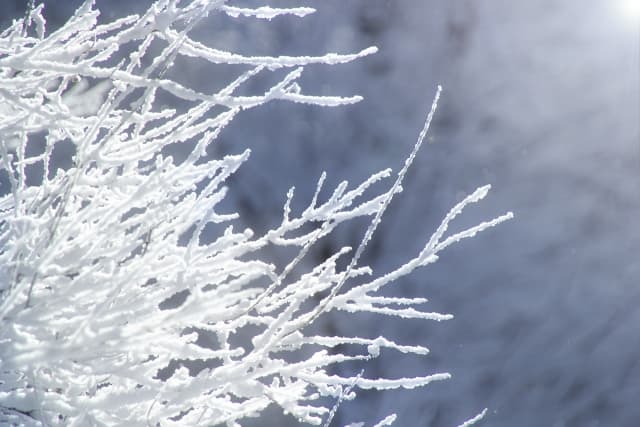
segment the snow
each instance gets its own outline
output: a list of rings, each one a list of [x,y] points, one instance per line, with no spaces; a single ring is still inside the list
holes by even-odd
[[[640,241],[634,229],[639,213],[638,24],[620,17],[612,2],[584,1],[511,2],[504,0],[450,2],[365,0],[348,2],[326,1],[311,4],[317,11],[299,23],[280,16],[267,26],[247,24],[236,33],[226,26],[200,29],[201,37],[216,37],[219,56],[251,39],[261,53],[237,57],[237,61],[269,67],[262,53],[291,58],[310,45],[321,59],[323,52],[366,52],[366,46],[377,46],[379,52],[336,70],[305,69],[302,85],[309,93],[363,95],[363,102],[334,111],[280,103],[240,114],[224,129],[214,151],[226,154],[252,149],[251,159],[236,174],[227,198],[257,235],[281,221],[286,192],[295,183],[297,192],[290,206],[294,213],[314,196],[316,177],[327,171],[326,188],[335,188],[336,179],[359,183],[374,172],[389,166],[398,171],[420,127],[437,83],[445,87],[430,137],[382,222],[362,260],[377,273],[387,273],[424,248],[424,243],[449,209],[480,185],[492,184],[491,196],[459,217],[461,229],[507,211],[515,211],[515,220],[440,253],[438,262],[394,285],[408,296],[428,296],[430,309],[456,314],[454,320],[425,326],[417,320],[409,326],[376,316],[357,318],[346,323],[340,315],[320,325],[341,335],[390,336],[401,345],[424,344],[432,350],[428,357],[408,360],[381,350],[380,358],[365,363],[367,376],[406,376],[429,372],[451,372],[452,378],[412,392],[393,391],[342,403],[336,415],[335,426],[363,420],[370,426],[392,412],[399,413],[395,426],[452,426],[488,407],[482,426],[599,425],[634,426],[638,424],[637,327],[640,322],[637,254]],[[356,246],[367,224],[344,225],[325,247]],[[132,7],[113,0],[110,9]],[[209,81],[213,76],[195,74],[196,78]],[[335,372],[355,376],[356,369]]]

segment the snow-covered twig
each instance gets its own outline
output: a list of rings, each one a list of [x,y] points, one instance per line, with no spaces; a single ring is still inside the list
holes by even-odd
[[[435,260],[439,250],[509,218],[509,214],[445,238],[446,227],[467,205],[483,198],[489,187],[482,188],[452,209],[420,255],[388,274],[344,290],[346,281],[373,273],[358,261],[423,140],[436,103],[415,148],[389,191],[368,198],[363,193],[392,174],[385,170],[352,187],[342,182],[325,201],[320,196],[324,174],[306,210],[292,212],[290,191],[281,223],[263,235],[233,228],[237,214],[221,212],[229,178],[250,156],[249,150],[212,159],[207,149],[238,113],[277,100],[335,107],[359,101],[359,96],[325,96],[304,93],[299,81],[306,65],[347,63],[375,52],[371,47],[354,54],[329,53],[317,56],[247,56],[218,50],[191,38],[190,30],[216,12],[233,19],[272,19],[283,15],[306,16],[312,9],[243,8],[218,0],[158,0],[144,13],[101,24],[92,0],[86,1],[60,29],[47,34],[41,6],[30,8],[27,16],[0,34],[0,172],[7,187],[0,192],[0,423],[40,426],[124,425],[129,426],[238,425],[274,404],[304,423],[319,425],[330,414],[329,399],[352,399],[356,389],[413,388],[450,377],[445,373],[398,379],[328,374],[333,366],[347,362],[366,362],[385,349],[418,355],[428,354],[426,347],[397,343],[388,338],[305,335],[305,326],[329,311],[365,312],[404,317],[443,320],[451,316],[416,309],[427,299],[381,296],[380,288]],[[292,273],[315,244],[342,223],[361,217],[372,217],[372,223],[345,270],[337,266],[351,251],[343,247],[302,275]],[[246,67],[213,90],[197,89],[172,77],[176,66],[197,59],[211,67],[222,64]],[[276,73],[277,83],[262,92],[238,94],[239,89],[263,73]],[[262,260],[263,251],[276,247],[293,247],[296,253],[282,266]],[[359,346],[363,353],[352,355],[329,352],[342,344]],[[164,104],[167,98],[178,99],[174,108]],[[388,425],[394,417],[387,417],[379,425]]]

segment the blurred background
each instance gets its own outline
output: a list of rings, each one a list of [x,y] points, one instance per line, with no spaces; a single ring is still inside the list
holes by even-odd
[[[415,391],[361,392],[355,402],[343,402],[332,425],[363,421],[370,425],[392,412],[399,414],[395,426],[453,427],[488,407],[483,426],[574,427],[640,426],[640,282],[638,219],[640,212],[640,2],[620,0],[581,0],[520,2],[505,0],[331,0],[298,2],[283,0],[273,6],[310,5],[319,11],[303,19],[288,17],[262,22],[214,17],[195,31],[212,46],[250,54],[314,55],[328,52],[351,53],[375,44],[380,53],[343,66],[307,68],[301,82],[305,93],[365,96],[359,105],[331,109],[276,103],[243,114],[224,131],[212,156],[252,149],[252,157],[230,183],[229,205],[240,212],[244,223],[260,233],[279,221],[287,189],[294,184],[299,208],[310,199],[321,171],[328,171],[328,189],[347,178],[353,185],[386,166],[399,170],[415,141],[438,84],[445,87],[428,143],[424,146],[404,183],[404,192],[395,199],[363,261],[381,275],[418,253],[449,208],[480,185],[492,184],[490,197],[467,211],[455,224],[460,229],[511,210],[516,219],[445,250],[437,263],[395,284],[394,293],[430,298],[429,309],[456,315],[448,322],[400,321],[377,317],[327,317],[320,326],[327,333],[389,336],[401,343],[426,345],[432,352],[424,358],[406,358],[389,351],[365,365],[342,367],[352,376],[364,367],[364,377],[402,377],[449,371],[454,378]],[[357,245],[367,225],[354,222],[323,243],[308,261],[310,265],[344,245]],[[193,67],[178,70],[193,86],[205,88],[237,71]],[[147,1],[96,0],[104,21],[146,8]],[[51,30],[73,13],[80,1],[45,0],[46,15]],[[27,1],[0,1],[2,27],[24,13]],[[255,425],[296,425],[274,411]],[[256,5],[255,1],[236,1],[237,5]]]

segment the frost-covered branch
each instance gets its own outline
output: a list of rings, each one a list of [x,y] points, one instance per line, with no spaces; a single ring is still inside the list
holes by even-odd
[[[397,343],[386,337],[321,336],[305,332],[307,326],[329,311],[365,312],[409,318],[444,320],[452,316],[423,311],[424,298],[382,297],[380,289],[434,260],[444,247],[510,218],[509,214],[446,237],[447,225],[469,204],[484,198],[489,187],[479,189],[452,210],[418,256],[384,277],[372,278],[370,269],[357,263],[426,134],[427,125],[405,167],[387,192],[368,198],[363,193],[392,175],[387,169],[352,187],[343,181],[325,201],[320,198],[324,173],[307,208],[296,214],[291,208],[293,188],[289,193],[280,225],[261,235],[233,228],[236,213],[221,213],[219,206],[228,190],[224,183],[249,157],[249,151],[212,159],[206,149],[241,111],[278,99],[332,107],[357,102],[361,98],[305,94],[298,82],[306,65],[345,63],[375,52],[372,47],[355,54],[330,53],[313,57],[245,56],[219,50],[189,38],[191,29],[214,13],[253,19],[273,19],[282,15],[307,16],[313,9],[242,8],[217,0],[160,0],[143,13],[100,24],[92,1],[86,1],[62,28],[47,34],[41,4],[0,34],[0,364],[0,424],[41,426],[94,425],[132,426],[237,425],[273,404],[305,423],[319,425],[330,416],[332,401],[354,398],[353,389],[413,388],[449,377],[447,373],[395,379],[339,376],[328,372],[333,366],[350,361],[368,361],[385,349],[424,356],[426,347]],[[354,256],[344,247],[302,275],[292,274],[312,247],[343,222],[367,216],[373,221]],[[174,64],[196,58],[210,65],[229,64],[246,67],[219,89],[204,92],[171,77]],[[280,81],[262,93],[238,95],[239,89],[263,73],[276,73]],[[283,266],[261,261],[262,251],[275,247],[293,247],[297,253]],[[362,353],[348,356],[332,351],[344,343],[360,347]],[[359,284],[343,291],[343,284],[357,276]],[[168,96],[177,99],[175,109],[160,101]],[[347,269],[337,268],[341,259],[351,256]],[[395,417],[387,417],[379,425],[389,425]],[[185,158],[168,155],[180,149]]]

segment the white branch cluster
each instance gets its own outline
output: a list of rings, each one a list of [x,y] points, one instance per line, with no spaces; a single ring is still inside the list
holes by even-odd
[[[144,13],[101,25],[92,1],[85,2],[62,28],[47,35],[41,6],[0,34],[0,170],[6,186],[0,189],[0,425],[67,426],[236,426],[274,404],[303,422],[319,426],[329,414],[332,400],[353,398],[352,388],[375,389],[412,388],[449,377],[447,373],[399,379],[330,376],[327,369],[338,363],[376,358],[382,348],[421,355],[428,353],[425,347],[398,344],[387,338],[318,336],[304,332],[317,317],[330,311],[365,312],[410,318],[445,320],[452,316],[422,311],[423,298],[382,297],[380,291],[395,280],[433,261],[444,247],[509,218],[510,214],[447,237],[447,226],[464,207],[485,197],[489,187],[482,187],[455,207],[416,257],[384,277],[368,278],[371,270],[352,261],[345,270],[336,264],[351,251],[345,247],[302,276],[291,273],[312,246],[343,222],[366,215],[375,219],[358,253],[362,251],[392,196],[399,191],[403,173],[387,193],[364,199],[363,192],[392,174],[387,169],[352,189],[345,181],[321,202],[322,175],[314,197],[300,214],[291,213],[292,189],[280,225],[260,237],[250,230],[236,231],[230,223],[237,217],[216,210],[226,191],[225,181],[249,157],[249,151],[212,160],[206,149],[238,112],[278,99],[329,107],[358,102],[359,97],[305,95],[297,82],[307,64],[341,64],[375,52],[373,47],[351,55],[328,54],[316,57],[251,57],[215,49],[192,39],[188,33],[211,13],[224,13],[231,19],[270,19],[285,14],[305,16],[313,9],[240,8],[219,0],[159,0]],[[173,62],[191,58],[210,63],[244,66],[245,70],[216,93],[204,93],[166,77]],[[283,78],[264,93],[238,96],[238,89],[256,76],[283,70]],[[276,245],[297,248],[297,254],[288,265],[279,267],[260,260],[259,252]],[[165,107],[157,98],[171,96],[188,106],[182,111]],[[180,161],[166,154],[167,147],[189,146],[189,154]],[[333,350],[343,343],[362,347],[360,355],[343,355]],[[207,226],[221,231],[215,239],[203,239]],[[342,290],[344,282],[357,276],[358,284]],[[68,167],[59,166],[59,156],[67,156]]]

